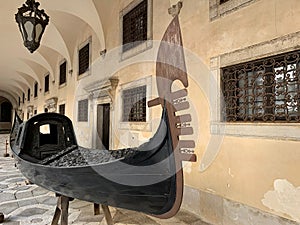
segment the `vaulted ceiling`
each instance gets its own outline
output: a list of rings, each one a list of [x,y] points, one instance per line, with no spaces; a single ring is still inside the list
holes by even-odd
[[[50,22],[42,38],[41,45],[32,55],[23,45],[22,40],[15,18],[18,9],[27,0],[11,0],[2,2],[0,12],[0,27],[1,31],[0,40],[0,92],[8,93],[16,99],[31,86],[35,82],[40,83],[45,73],[49,71],[54,80],[53,76],[56,66],[56,60],[59,58],[65,58],[70,63],[72,68],[74,50],[76,47],[76,38],[80,36],[83,30],[89,27],[94,33],[101,48],[105,50],[105,26],[109,26],[109,21],[110,13],[119,2],[119,0],[47,0],[40,0],[40,8],[45,10],[50,17]]]

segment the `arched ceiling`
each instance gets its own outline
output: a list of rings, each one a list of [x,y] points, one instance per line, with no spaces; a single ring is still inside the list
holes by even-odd
[[[105,23],[108,23],[110,15],[109,13],[119,1],[103,0],[54,0],[48,1],[40,0],[40,9],[44,9],[46,13],[50,16],[50,21],[42,38],[41,45],[32,55],[23,45],[22,38],[15,20],[15,15],[19,7],[27,1],[25,0],[11,0],[2,2],[0,17],[0,27],[1,31],[0,40],[0,47],[1,51],[0,56],[0,93],[8,93],[16,99],[30,87],[32,88],[35,82],[41,83],[44,77],[45,73],[49,72],[52,80],[55,80],[55,73],[57,67],[58,59],[65,58],[68,62],[69,66],[72,67],[74,50],[78,44],[76,38],[88,27],[93,31],[101,49],[105,49],[105,37],[102,19]],[[99,15],[102,13],[108,15]]]

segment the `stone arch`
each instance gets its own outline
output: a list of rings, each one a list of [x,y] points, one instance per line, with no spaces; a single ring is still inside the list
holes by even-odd
[[[8,100],[11,104],[13,109],[17,109],[18,107],[18,103],[16,99],[10,94],[4,91],[0,90],[0,97],[2,97]]]

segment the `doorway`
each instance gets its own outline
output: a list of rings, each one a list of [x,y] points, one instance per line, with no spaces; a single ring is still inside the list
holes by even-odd
[[[110,104],[98,104],[97,107],[97,129],[96,144],[96,148],[99,149],[109,149],[110,131]]]
[[[7,102],[3,102],[1,105],[1,114],[0,121],[3,122],[12,122],[12,107],[11,103]]]

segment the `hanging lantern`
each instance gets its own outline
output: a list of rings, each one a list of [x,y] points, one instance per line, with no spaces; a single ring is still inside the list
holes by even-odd
[[[32,53],[39,47],[41,38],[47,25],[49,22],[49,16],[43,11],[45,10],[39,10],[38,8],[40,4],[34,0],[27,0],[25,4],[21,5],[23,6],[19,8],[17,14],[15,14],[16,21],[18,24],[24,42],[24,46]]]

